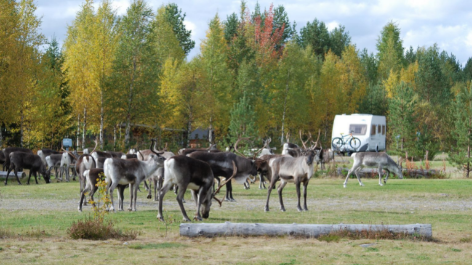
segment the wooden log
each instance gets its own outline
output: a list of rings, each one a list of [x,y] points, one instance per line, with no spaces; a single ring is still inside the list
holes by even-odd
[[[0,178],[5,179],[7,175],[7,171],[0,171]],[[18,172],[18,176],[20,179],[26,177],[26,174],[23,172]],[[10,173],[9,179],[12,179],[10,178],[16,179],[15,176],[14,172],[13,171],[11,172]]]
[[[325,224],[272,224],[250,223],[236,223],[226,222],[224,223],[182,223],[180,226],[180,235],[190,237],[240,236],[286,236],[317,237],[341,230],[346,230],[351,232],[372,231],[388,231],[394,233],[405,233],[411,235],[416,235],[428,238],[432,238],[432,228],[431,224],[386,225],[350,224],[335,224],[331,225]]]
[[[410,170],[403,168],[402,171],[404,175],[409,175],[407,176],[413,177],[417,176],[426,177],[440,173],[438,172],[440,171],[432,169],[430,170],[423,169],[425,170],[419,169],[410,169]],[[367,178],[369,177],[378,178],[378,169],[376,168],[363,168],[357,172],[361,178]],[[342,174],[343,171],[347,172],[351,169],[349,168],[344,168],[338,167],[337,170],[337,174],[340,175],[345,175],[347,174]],[[385,169],[382,174],[382,175],[386,173]],[[355,177],[355,176],[354,172],[351,176]]]

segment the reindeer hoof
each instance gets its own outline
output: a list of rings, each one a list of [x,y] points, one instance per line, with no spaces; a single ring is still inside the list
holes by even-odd
[[[381,186],[383,186],[383,184],[381,183],[378,184]]]
[[[280,211],[285,212],[286,212],[285,208],[280,208]]]
[[[183,221],[186,222],[190,222],[192,221],[188,218],[185,218],[184,216]]]
[[[269,212],[269,208],[266,206],[264,209],[265,212]]]
[[[343,187],[346,188],[346,184],[344,184]]]
[[[308,211],[308,208],[305,208],[304,211]]]
[[[297,207],[298,212],[302,212],[303,210],[299,207]]]
[[[158,214],[157,218],[158,220],[164,222],[164,218],[159,216]]]
[[[147,199],[152,199],[152,197],[153,196],[149,195],[148,194]]]
[[[198,221],[202,221],[204,220],[200,217],[196,216],[195,215],[194,220]]]

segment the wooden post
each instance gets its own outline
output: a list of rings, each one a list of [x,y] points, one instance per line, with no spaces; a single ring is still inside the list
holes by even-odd
[[[335,224],[331,225],[325,224],[271,224],[249,223],[236,223],[227,222],[223,223],[182,223],[180,226],[180,236],[197,237],[201,236],[205,237],[226,236],[298,236],[312,238],[338,231],[345,230],[352,232],[371,231],[382,231],[386,230],[393,233],[405,233],[411,235],[416,235],[428,238],[432,237],[432,228],[431,224],[386,225],[350,224]]]

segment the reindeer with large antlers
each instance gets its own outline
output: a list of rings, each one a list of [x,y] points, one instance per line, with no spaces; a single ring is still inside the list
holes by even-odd
[[[296,186],[298,201],[297,207],[298,211],[308,210],[306,201],[307,195],[307,186],[310,179],[314,173],[314,167],[313,162],[319,160],[319,152],[315,151],[316,145],[304,150],[301,156],[297,157],[291,157],[287,156],[270,159],[269,164],[271,175],[271,184],[269,185],[266,205],[265,207],[265,211],[269,211],[269,201],[271,190],[275,187],[275,183],[280,179],[281,183],[278,187],[278,192],[280,203],[280,209],[285,212],[285,208],[283,204],[282,191],[285,186],[288,182],[293,182]],[[300,204],[300,186],[302,183],[304,187],[304,205],[303,210]]]
[[[200,221],[204,218],[208,218],[213,199],[217,200],[221,206],[222,202],[215,197],[219,190],[224,184],[223,184],[213,193],[214,174],[208,163],[189,157],[182,155],[178,155],[173,157],[172,157],[164,162],[164,183],[159,192],[159,205],[157,218],[164,221],[162,210],[163,199],[165,195],[172,186],[177,185],[179,189],[176,199],[180,207],[184,221],[191,221],[187,215],[183,203],[183,198],[187,188],[191,190],[193,198],[195,199],[197,210],[194,219]],[[233,175],[225,182],[229,182],[236,174],[236,167],[233,161]]]

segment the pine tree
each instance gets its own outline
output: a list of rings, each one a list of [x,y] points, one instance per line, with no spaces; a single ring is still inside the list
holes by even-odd
[[[411,155],[414,148],[416,133],[416,128],[415,124],[416,120],[415,113],[415,109],[418,99],[412,87],[408,84],[404,82],[401,82],[396,89],[397,95],[389,99],[388,110],[388,122],[389,128],[388,130],[390,138],[395,140],[391,143],[395,145],[393,149],[397,149],[399,151],[408,151]]]
[[[472,92],[471,84],[469,81],[461,87],[459,92],[456,96],[456,99],[453,104],[454,126],[453,137],[456,142],[455,146],[449,153],[449,161],[458,166],[459,169],[465,169],[467,178],[468,178],[471,170],[472,157],[471,156],[472,134]]]
[[[180,44],[180,45],[186,56],[195,46],[195,42],[191,38],[191,30],[187,30],[184,23],[185,18],[186,14],[184,12],[182,15],[182,10],[178,8],[177,4],[173,3],[165,5],[165,15],[167,22],[171,25],[174,32]]]
[[[382,29],[381,34],[378,39],[376,44],[378,52],[377,57],[379,64],[378,66],[379,76],[382,79],[386,79],[392,70],[398,74],[400,70],[404,64],[404,60],[403,55],[404,49],[402,45],[402,41],[400,38],[400,30],[397,24],[390,22]]]

